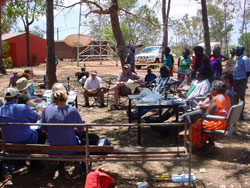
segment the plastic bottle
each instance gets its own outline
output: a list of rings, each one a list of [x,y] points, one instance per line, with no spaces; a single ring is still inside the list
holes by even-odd
[[[148,187],[148,183],[146,182],[145,182],[141,183],[141,184],[136,187],[138,188],[147,188]]]

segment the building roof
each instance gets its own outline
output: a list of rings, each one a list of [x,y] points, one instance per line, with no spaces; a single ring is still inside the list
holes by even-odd
[[[2,39],[3,41],[8,39],[13,38],[20,35],[25,34],[25,32],[22,32],[18,33],[7,33],[2,35]]]
[[[25,34],[25,32],[21,32],[19,33],[7,33],[2,35],[2,41],[12,38]],[[37,37],[45,40],[45,39],[41,37],[30,33],[30,35],[35,36]]]

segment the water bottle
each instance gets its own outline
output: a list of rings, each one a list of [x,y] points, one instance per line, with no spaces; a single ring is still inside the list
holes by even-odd
[[[148,187],[148,183],[146,182],[141,183],[138,187],[137,185],[137,188],[147,188]]]

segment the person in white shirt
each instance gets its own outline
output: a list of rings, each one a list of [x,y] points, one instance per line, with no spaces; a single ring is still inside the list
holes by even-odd
[[[95,96],[100,97],[100,99],[101,103],[99,107],[104,107],[104,90],[103,83],[101,78],[97,76],[97,72],[96,70],[92,70],[91,72],[91,76],[87,79],[83,87],[83,92],[85,100],[85,106],[88,107],[89,105],[89,96]]]
[[[211,85],[208,79],[208,75],[206,73],[205,69],[198,69],[196,75],[197,79],[198,80],[193,83],[193,84],[195,87],[191,93],[187,96],[186,100],[188,101],[192,99],[193,98],[198,97],[202,97],[200,96],[205,97],[210,91]]]

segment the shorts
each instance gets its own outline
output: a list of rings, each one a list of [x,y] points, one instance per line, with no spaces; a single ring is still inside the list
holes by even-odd
[[[130,94],[131,94],[131,89],[130,89],[126,86],[125,85],[120,88],[119,89],[119,95],[122,96],[126,96]]]

